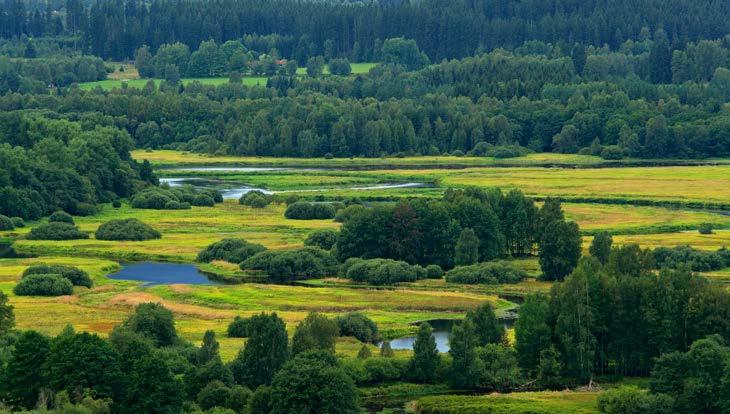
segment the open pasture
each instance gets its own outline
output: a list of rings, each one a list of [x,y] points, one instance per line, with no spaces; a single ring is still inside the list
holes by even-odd
[[[84,82],[79,84],[79,88],[83,90],[90,90],[99,87],[106,90],[111,90],[117,88],[121,88],[123,83],[127,83],[128,87],[143,89],[150,79],[141,79],[109,79],[91,82]],[[218,85],[228,83],[229,77],[217,77],[215,78],[186,78],[180,79],[184,86],[196,81],[204,85]],[[268,78],[264,77],[247,76],[242,78],[243,84],[247,86],[265,86],[267,82]],[[159,87],[160,79],[152,79],[157,87]]]
[[[423,414],[571,414],[588,414],[597,412],[596,405],[597,392],[566,391],[546,392],[526,392],[507,394],[500,394],[496,393],[480,396],[437,396],[421,398],[416,404],[416,412]]]

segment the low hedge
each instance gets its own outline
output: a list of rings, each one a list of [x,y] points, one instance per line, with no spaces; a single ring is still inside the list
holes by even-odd
[[[263,208],[267,206],[272,203],[273,197],[262,192],[257,190],[253,190],[246,193],[242,195],[239,199],[239,204],[249,206],[253,208]]]
[[[325,250],[331,250],[334,246],[337,240],[338,232],[334,230],[328,229],[323,230],[318,230],[311,233],[304,242],[305,245],[308,246],[318,247]]]
[[[241,269],[261,271],[273,282],[284,282],[336,275],[337,261],[330,253],[321,249],[312,247],[305,247],[300,249],[279,251],[267,251],[259,253],[247,259],[240,264]]]
[[[14,230],[15,226],[13,222],[9,217],[2,215],[0,215],[0,231]]]
[[[259,244],[250,243],[242,239],[235,239],[231,238],[221,240],[208,246],[197,255],[197,261],[202,262],[210,262],[216,260],[223,260],[228,262],[237,264],[242,262],[255,254],[265,251],[265,247]]]
[[[373,285],[386,285],[404,282],[413,282],[427,277],[427,273],[425,269],[418,265],[411,265],[406,262],[389,259],[348,259],[343,268],[346,277],[356,282],[367,283]]]
[[[28,233],[27,238],[31,240],[67,240],[86,239],[90,236],[88,234],[79,230],[74,225],[64,222],[50,222],[52,223],[43,224],[35,227]]]
[[[335,217],[336,211],[335,207],[329,203],[296,202],[288,206],[285,212],[285,217],[289,219],[305,220],[320,219],[331,219]]]
[[[69,280],[58,274],[35,274],[22,278],[12,291],[19,296],[54,296],[69,295],[73,293],[73,285]]]
[[[511,263],[503,261],[488,262],[479,263],[472,265],[457,267],[447,272],[445,276],[447,282],[451,283],[468,284],[490,284],[517,283],[523,280],[527,277],[527,273],[523,270],[516,267]]]
[[[52,223],[53,222],[58,222],[71,224],[75,224],[73,217],[69,214],[65,212],[61,211],[56,211],[50,215],[48,221]]]
[[[34,265],[27,268],[22,275],[23,278],[37,274],[57,274],[69,280],[73,285],[78,286],[92,287],[92,282],[88,274],[82,270],[75,267],[62,265],[51,265],[41,264],[39,265]]]
[[[161,238],[161,234],[155,229],[135,218],[126,219],[112,220],[101,225],[97,230],[95,234],[96,239],[101,240],[115,240],[138,241],[157,239]]]

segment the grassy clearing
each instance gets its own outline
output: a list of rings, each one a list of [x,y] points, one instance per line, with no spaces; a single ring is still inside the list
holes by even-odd
[[[115,88],[121,88],[123,83],[127,83],[128,87],[143,89],[150,79],[133,79],[127,78],[125,79],[109,79],[91,82],[84,82],[79,84],[79,88],[83,90],[90,90],[99,87],[105,90],[111,90]],[[186,78],[180,79],[184,85],[197,81],[204,85],[217,85],[229,83],[229,77],[217,77],[213,78]],[[267,82],[268,78],[264,77],[246,76],[242,81],[245,86],[265,86]],[[152,79],[159,88],[160,79]]]
[[[696,231],[692,231],[664,234],[653,234],[633,235],[613,236],[614,244],[621,244],[636,243],[645,248],[654,248],[663,246],[670,247],[689,245],[695,248],[705,250],[716,250],[725,247],[730,247],[730,231],[726,230],[717,230],[714,234],[704,235],[700,234]],[[588,246],[591,240],[591,237],[584,237],[584,247]]]
[[[597,392],[582,392],[563,391],[559,392],[531,392],[507,394],[493,394],[481,396],[437,396],[421,398],[416,404],[416,412],[423,414],[519,414],[580,414],[597,413],[596,404]]]
[[[378,63],[368,62],[362,62],[360,63],[350,63],[352,74],[363,74],[367,73],[374,67],[378,65]],[[299,67],[296,74],[302,76],[307,74],[307,70],[306,67]],[[325,74],[330,74],[329,67],[328,65],[325,65],[323,72]]]
[[[142,241],[103,241],[92,238],[84,240],[54,241],[18,240],[15,245],[16,251],[44,255],[76,255],[88,257],[103,257],[121,260],[155,260],[189,262],[194,260],[198,252],[211,243],[224,238],[243,238],[251,242],[262,244],[271,249],[299,247],[310,232],[317,229],[335,228],[340,225],[329,220],[287,220],[284,216],[285,205],[273,204],[261,210],[239,205],[234,199],[211,208],[195,207],[189,210],[147,210],[133,209],[126,203],[121,209],[114,209],[109,205],[105,205],[100,213],[94,216],[76,218],[76,222],[82,231],[93,232],[103,223],[112,219],[136,218],[152,226],[164,234],[161,239]],[[16,232],[19,236],[29,232],[31,225]]]

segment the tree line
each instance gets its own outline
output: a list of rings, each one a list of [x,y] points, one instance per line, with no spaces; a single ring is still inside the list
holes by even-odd
[[[357,61],[377,60],[380,43],[388,38],[403,37],[415,39],[433,61],[471,55],[480,50],[491,50],[498,47],[515,47],[526,41],[535,40],[562,44],[564,49],[570,49],[573,42],[616,48],[626,40],[638,40],[645,36],[648,27],[651,32],[662,27],[673,48],[681,48],[690,41],[719,38],[730,32],[725,16],[730,12],[725,2],[695,2],[684,0],[667,3],[660,0],[575,2],[567,0],[557,0],[546,3],[535,0],[528,1],[464,0],[448,2],[433,0],[419,2],[387,1],[350,4],[346,2],[301,2],[290,0],[271,2],[260,0],[229,0],[208,4],[193,1],[173,2],[162,0],[143,2],[134,0],[125,2],[103,1],[87,5],[78,0],[67,0],[61,16],[51,3],[44,9],[34,6],[27,7],[23,0],[6,1],[1,13],[2,38],[31,34],[35,36],[63,33],[82,37],[85,50],[108,59],[132,58],[135,50],[145,44],[154,51],[163,44],[181,42],[192,49],[210,38],[220,43],[250,34],[276,34],[293,39],[279,45],[283,57],[325,55],[348,57]]]

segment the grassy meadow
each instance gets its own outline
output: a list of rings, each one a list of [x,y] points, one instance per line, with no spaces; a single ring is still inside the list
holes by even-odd
[[[426,280],[378,289],[337,278],[310,280],[298,285],[237,284],[145,286],[136,282],[108,279],[126,261],[159,261],[192,263],[200,249],[223,238],[242,238],[274,250],[300,247],[309,233],[318,229],[337,229],[340,225],[330,220],[286,220],[283,203],[257,209],[239,205],[236,200],[228,200],[213,207],[194,207],[189,210],[134,210],[126,201],[118,210],[105,204],[95,216],[74,218],[80,229],[91,234],[89,240],[37,241],[23,238],[35,223],[12,231],[0,232],[0,240],[13,240],[16,252],[39,256],[35,258],[0,259],[0,290],[9,294],[19,327],[57,335],[67,324],[106,336],[141,302],[159,301],[174,312],[178,331],[183,338],[197,344],[207,329],[216,331],[225,361],[235,357],[245,340],[225,337],[226,327],[233,317],[274,310],[287,321],[289,333],[311,310],[334,316],[349,311],[362,311],[377,322],[385,337],[392,338],[414,333],[416,321],[461,318],[465,312],[488,300],[503,316],[517,305],[502,298],[549,291],[552,283],[539,281],[540,269],[536,257],[513,260],[531,276],[517,285],[458,285],[439,280]],[[644,247],[689,245],[711,251],[730,244],[730,216],[713,211],[682,207],[682,203],[730,203],[730,165],[720,165],[605,168],[597,157],[538,153],[513,160],[449,157],[386,158],[341,160],[243,157],[216,157],[172,151],[134,151],[136,160],[149,159],[162,177],[199,177],[232,186],[246,185],[310,197],[321,194],[328,198],[360,197],[371,202],[391,202],[403,197],[440,197],[446,188],[466,186],[520,188],[530,196],[542,197],[550,195],[583,201],[562,203],[567,218],[578,222],[585,237],[583,247],[587,250],[594,232],[611,231],[617,244],[637,243]],[[596,393],[567,391],[475,396],[445,395],[421,398],[413,408],[420,413],[548,413],[582,414],[595,412]],[[26,266],[39,263],[54,263],[78,266],[89,273],[94,281],[93,289],[75,287],[73,295],[49,298],[13,296],[12,290]],[[162,239],[135,242],[95,240],[92,233],[105,221],[134,217],[161,231]],[[396,398],[405,386],[412,397],[445,393],[425,387],[422,395],[408,388],[416,385],[393,385],[391,389],[367,389],[367,399]],[[241,279],[247,276],[234,264],[215,262],[198,266],[204,271]],[[269,171],[190,171],[193,166],[232,166],[300,168]],[[352,338],[340,338],[336,351],[343,356],[355,356],[362,345]],[[676,201],[677,207],[649,206],[599,202],[607,200]],[[359,190],[355,188],[407,182],[429,183],[428,187]],[[716,283],[730,283],[730,268],[705,274]],[[716,230],[714,234],[700,235],[696,228],[710,222]],[[408,358],[409,351],[396,351],[396,357]]]

